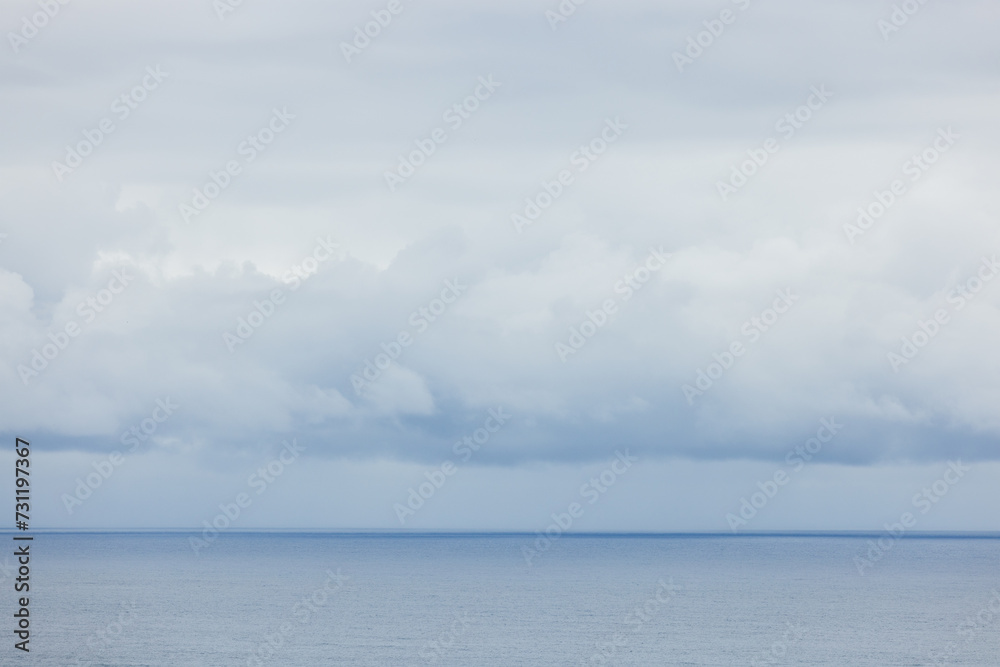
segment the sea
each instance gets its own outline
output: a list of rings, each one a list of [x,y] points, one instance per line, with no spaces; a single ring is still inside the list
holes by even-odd
[[[716,665],[945,666],[1000,666],[1000,540],[997,535],[902,536],[847,534],[715,535],[351,534],[281,532],[200,534],[179,532],[37,533],[30,549],[30,653],[15,649],[15,558],[2,556],[3,622],[0,664],[43,666],[309,666]]]

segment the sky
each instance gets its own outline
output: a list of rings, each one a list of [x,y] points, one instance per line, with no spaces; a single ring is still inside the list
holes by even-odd
[[[0,97],[4,114],[0,167],[0,432],[32,444],[35,526],[55,528],[299,528],[344,530],[543,531],[577,503],[572,531],[876,530],[911,511],[920,530],[997,530],[1000,372],[1000,230],[995,193],[1000,102],[995,2],[711,2],[399,1],[354,2],[179,0],[140,3],[11,1],[0,6]]]

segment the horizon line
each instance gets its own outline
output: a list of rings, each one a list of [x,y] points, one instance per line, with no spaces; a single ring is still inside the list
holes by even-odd
[[[727,531],[565,531],[560,533],[559,537],[624,538],[651,538],[788,537],[847,538],[880,537],[890,533],[884,530],[787,530],[734,532]],[[537,537],[541,531],[494,530],[424,530],[416,531],[392,529],[268,528],[246,528],[242,529],[223,529],[217,534],[254,535],[307,535],[397,537]],[[21,535],[46,534],[200,534],[207,529],[203,527],[174,528],[35,528],[27,532],[10,529],[0,529],[0,534]],[[907,531],[898,536],[889,534],[896,539],[1000,539],[1000,531]]]

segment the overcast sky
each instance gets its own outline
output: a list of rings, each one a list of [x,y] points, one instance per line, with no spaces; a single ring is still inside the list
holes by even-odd
[[[996,200],[999,6],[989,0],[907,5],[910,15],[887,1],[583,2],[449,2],[211,2],[10,2],[0,7],[0,94],[5,115],[0,130],[0,431],[32,441],[37,525],[56,527],[198,527],[244,491],[254,500],[233,526],[540,531],[621,453],[635,458],[577,521],[573,530],[730,530],[727,517],[779,470],[789,479],[742,529],[876,529],[914,506],[911,499],[959,459],[971,469],[920,520],[919,529],[996,530],[1000,373],[1000,230]],[[251,476],[293,440],[303,449],[262,491]],[[448,460],[451,472],[410,516],[398,508]]]

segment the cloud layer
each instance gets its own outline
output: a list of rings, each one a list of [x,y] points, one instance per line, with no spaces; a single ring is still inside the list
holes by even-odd
[[[496,408],[514,415],[478,465],[593,464],[623,446],[646,459],[780,460],[827,416],[847,425],[825,461],[857,465],[999,458],[1000,280],[992,281],[1000,246],[993,174],[997,172],[996,6],[986,1],[923,5],[902,23],[889,3],[651,3],[584,4],[557,20],[558,3],[509,2],[475,6],[444,0],[409,4],[364,40],[386,3],[333,7],[321,2],[245,3],[219,17],[209,2],[68,4],[27,39],[36,3],[6,3],[0,14],[10,47],[0,58],[4,119],[0,177],[0,431],[38,439],[44,449],[110,452],[167,397],[181,405],[148,441],[209,467],[275,448],[283,437],[310,443],[309,457],[427,464],[441,461]]]

